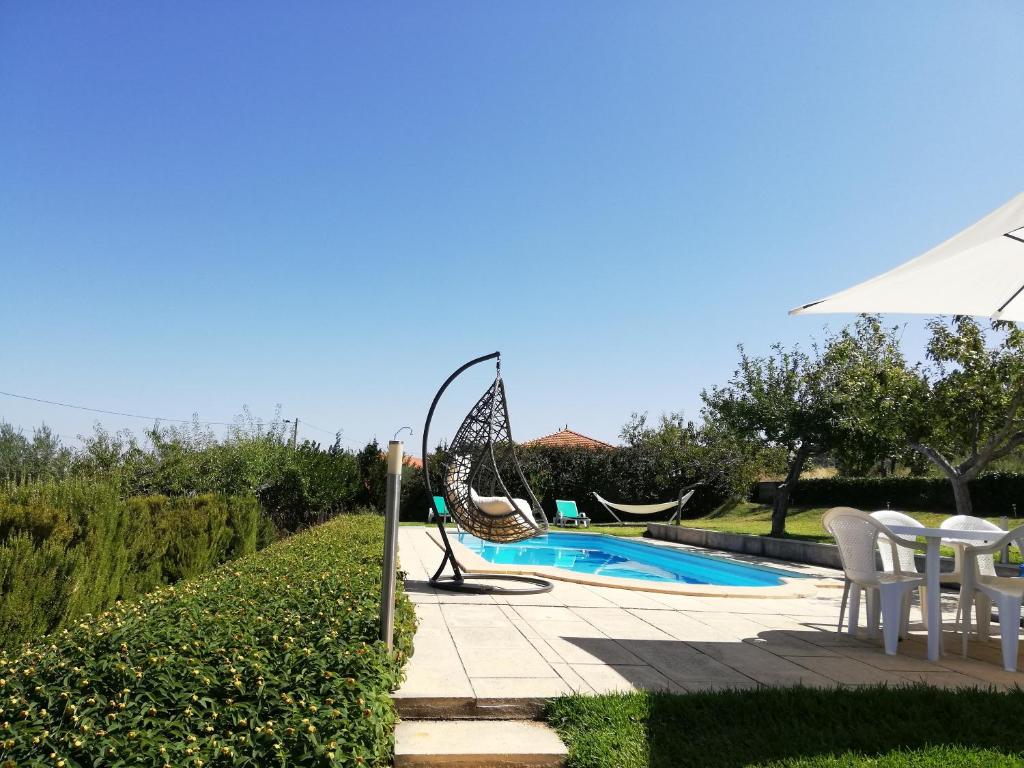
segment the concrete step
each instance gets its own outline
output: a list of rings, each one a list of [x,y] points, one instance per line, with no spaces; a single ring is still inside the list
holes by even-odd
[[[433,720],[471,719],[524,720],[538,719],[548,699],[541,697],[516,697],[482,698],[470,696],[445,697],[405,696],[400,692],[391,696],[402,719]]]
[[[397,725],[394,768],[425,767],[472,766],[476,768],[562,768],[568,751],[555,731],[543,723],[518,720],[461,720],[447,721],[425,720],[403,720]]]

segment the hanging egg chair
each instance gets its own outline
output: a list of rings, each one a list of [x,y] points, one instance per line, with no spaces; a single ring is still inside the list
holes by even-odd
[[[430,425],[437,405],[449,385],[470,367],[492,359],[496,361],[495,379],[466,416],[444,454],[436,473],[447,508],[461,530],[488,542],[513,543],[547,532],[547,520],[519,465],[511,435],[505,390],[500,371],[500,353],[496,352],[470,361],[455,371],[438,390],[431,404],[422,434],[423,474],[444,547],[444,556],[440,566],[431,579],[432,586],[453,591],[484,593],[497,592],[527,594],[550,591],[553,585],[548,581],[537,577],[506,574],[466,574],[457,561],[435,498],[428,453]],[[492,582],[517,582],[526,586],[505,587]],[[452,566],[453,576],[441,576],[448,564]],[[467,583],[471,578],[481,583]]]

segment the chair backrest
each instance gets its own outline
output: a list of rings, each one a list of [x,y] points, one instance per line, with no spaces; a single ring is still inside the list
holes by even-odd
[[[944,520],[939,527],[955,530],[986,531],[993,531],[993,542],[1006,533],[1003,529],[991,522],[977,517],[966,515],[955,515]],[[979,574],[985,576],[997,576],[993,554],[978,554],[976,558]],[[959,549],[955,552],[956,570],[962,571],[961,553]],[[970,545],[979,545],[979,541],[966,539],[961,542]],[[956,537],[950,537],[949,541],[957,541]]]
[[[435,495],[433,497],[437,513],[442,516],[448,516],[449,514],[444,497]]]
[[[915,557],[916,549],[912,547],[902,546],[897,542],[880,536],[877,543],[877,548],[885,571],[911,573],[918,572]],[[924,528],[923,524],[912,517],[901,512],[890,510],[881,510],[871,513],[871,517],[887,526],[903,526]],[[896,557],[894,561],[894,548]]]
[[[559,515],[563,518],[578,518],[579,514],[575,500],[556,500],[556,507]]]
[[[839,507],[828,510],[823,518],[824,527],[836,540],[844,571],[849,578],[856,582],[877,582],[877,571],[875,557],[875,550],[878,537],[884,526],[865,512],[847,507]]]

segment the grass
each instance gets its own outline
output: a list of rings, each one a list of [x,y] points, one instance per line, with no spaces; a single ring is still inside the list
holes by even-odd
[[[645,693],[565,697],[551,702],[545,714],[569,747],[568,768],[865,768],[998,768],[1024,765],[1024,731],[1009,714],[1024,707],[1024,691],[996,692],[973,690],[949,691],[921,686],[895,689],[879,687],[844,690],[825,690],[798,688],[689,694]]]
[[[718,531],[756,535],[769,535],[771,527],[771,506],[746,502],[740,502],[725,507],[703,518],[682,521],[684,526]],[[790,509],[786,522],[786,538],[792,538],[830,543],[834,540],[823,528],[821,519],[829,507],[795,508]],[[900,510],[913,517],[928,527],[939,527],[942,521],[949,517],[950,513],[930,512],[911,510]],[[1016,548],[1011,548],[1010,562],[1020,562],[1020,554]],[[1024,520],[1009,520],[1009,528],[1024,524]],[[943,554],[951,556],[953,550],[943,547]],[[1000,518],[988,518],[996,524],[1001,524]]]

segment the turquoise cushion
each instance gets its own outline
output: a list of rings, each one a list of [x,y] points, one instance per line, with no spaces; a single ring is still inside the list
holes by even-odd
[[[556,500],[556,505],[559,515],[564,518],[577,518],[580,516],[575,501],[569,500]]]

